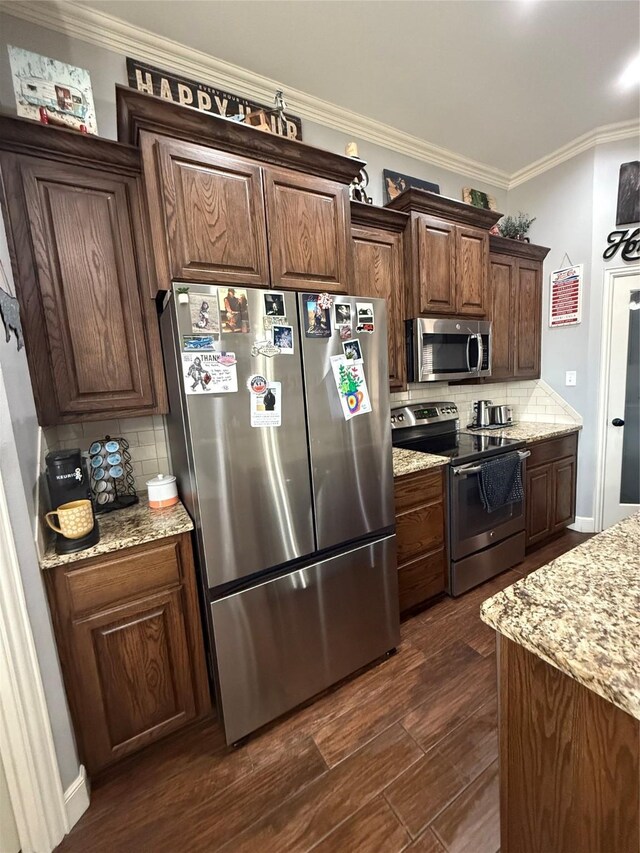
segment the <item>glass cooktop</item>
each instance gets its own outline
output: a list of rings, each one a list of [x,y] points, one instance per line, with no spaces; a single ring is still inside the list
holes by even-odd
[[[481,435],[462,432],[453,432],[437,435],[429,435],[421,434],[416,430],[402,430],[412,434],[400,436],[399,431],[393,433],[393,445],[401,448],[425,452],[450,458],[453,465],[463,464],[503,453],[508,450],[515,450],[525,445],[525,441],[489,435]]]

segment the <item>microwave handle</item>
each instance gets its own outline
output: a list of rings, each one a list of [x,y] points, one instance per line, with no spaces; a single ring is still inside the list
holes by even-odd
[[[478,345],[478,360],[476,370],[478,373],[481,371],[483,358],[483,350],[482,335],[477,333],[476,337]]]
[[[466,350],[466,356],[467,372],[471,372],[472,370],[470,362],[470,348],[471,340],[476,336],[471,334],[467,337]]]

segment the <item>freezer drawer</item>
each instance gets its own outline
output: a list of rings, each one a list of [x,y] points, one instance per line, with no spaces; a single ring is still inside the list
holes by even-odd
[[[391,535],[211,603],[217,662],[218,699],[225,729],[227,743],[233,743],[395,647],[400,642],[395,537]]]

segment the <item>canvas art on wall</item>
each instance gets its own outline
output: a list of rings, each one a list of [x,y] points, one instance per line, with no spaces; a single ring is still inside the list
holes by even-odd
[[[462,193],[462,200],[466,203],[479,208],[491,210],[497,210],[497,203],[494,197],[484,192],[467,187],[464,187]]]
[[[616,222],[616,226],[632,224],[640,222],[640,160],[621,164],[619,175],[618,196]]]
[[[41,121],[40,110],[44,110],[52,123],[61,124],[79,130],[83,125],[89,133],[98,134],[90,77],[88,71],[20,48],[8,45],[8,49],[18,116]]]
[[[385,198],[385,202],[388,202],[409,188],[423,190],[439,194],[440,190],[439,185],[434,183],[385,169],[383,175]]]

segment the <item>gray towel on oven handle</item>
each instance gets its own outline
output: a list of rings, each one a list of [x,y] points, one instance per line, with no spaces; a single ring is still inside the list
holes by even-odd
[[[521,461],[518,451],[504,454],[481,463],[479,477],[479,489],[482,503],[485,510],[491,512],[511,503],[523,500],[524,493],[521,475]]]

